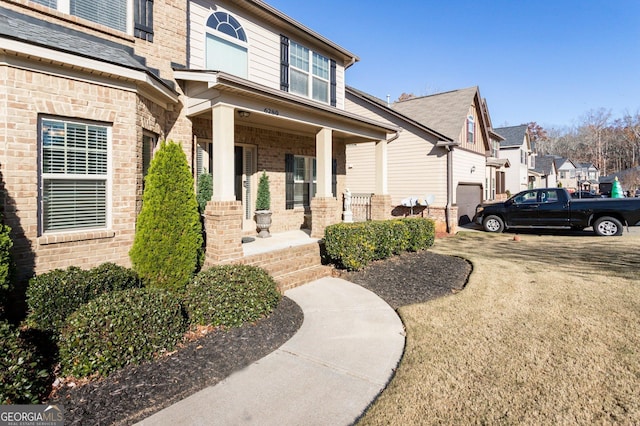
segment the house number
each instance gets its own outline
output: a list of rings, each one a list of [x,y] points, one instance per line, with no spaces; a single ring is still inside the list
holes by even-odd
[[[264,109],[264,112],[269,114],[276,115],[276,116],[279,115],[279,111],[268,107]]]

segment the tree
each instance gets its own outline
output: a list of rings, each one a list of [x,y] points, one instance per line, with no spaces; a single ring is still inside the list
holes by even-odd
[[[270,206],[271,200],[269,179],[265,171],[263,171],[258,184],[256,204],[256,210],[263,211],[270,210]]]
[[[407,93],[403,92],[398,98],[396,102],[400,102],[408,100],[416,97],[417,96],[412,93]]]
[[[174,290],[182,289],[197,270],[199,255],[202,245],[201,226],[193,179],[186,157],[180,145],[169,141],[169,143],[163,142],[152,160],[145,182],[142,208],[137,220],[135,237],[133,246],[129,253],[133,267],[147,285]]]

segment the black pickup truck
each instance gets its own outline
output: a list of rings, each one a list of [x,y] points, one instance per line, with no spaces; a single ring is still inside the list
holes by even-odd
[[[592,226],[595,233],[600,236],[616,236],[622,234],[623,226],[640,226],[640,199],[636,198],[606,199],[602,198],[582,199],[572,199],[568,191],[562,188],[541,188],[523,191],[513,196],[504,202],[482,204],[477,207],[474,220],[489,232],[500,232],[509,228],[568,228],[579,230]]]

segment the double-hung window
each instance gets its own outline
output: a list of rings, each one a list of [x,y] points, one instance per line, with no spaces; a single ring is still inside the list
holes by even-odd
[[[330,89],[330,73],[331,67],[329,59],[295,42],[290,42],[289,50],[290,54],[289,63],[289,76],[290,92],[298,94],[325,103],[329,103]]]
[[[107,227],[108,207],[108,182],[111,127],[101,124],[45,118],[41,118],[40,123],[41,134],[40,139],[40,221],[41,233],[90,229],[103,229]]]

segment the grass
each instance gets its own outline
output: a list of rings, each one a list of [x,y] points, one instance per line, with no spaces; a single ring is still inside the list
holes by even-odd
[[[521,235],[521,241],[514,241],[514,234],[461,233],[456,237],[437,240],[431,251],[468,258],[474,267],[466,289],[459,293],[429,302],[400,308],[399,312],[407,330],[405,354],[391,383],[361,420],[361,425],[454,424],[640,424],[640,232],[617,238],[582,236]]]

